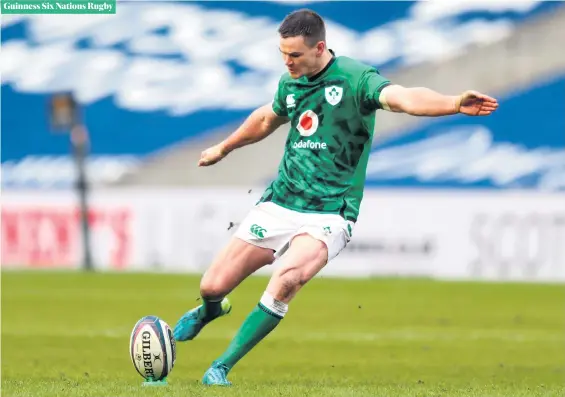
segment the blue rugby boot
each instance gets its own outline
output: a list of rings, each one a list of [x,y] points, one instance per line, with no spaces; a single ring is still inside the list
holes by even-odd
[[[214,361],[211,366],[206,372],[203,377],[202,382],[204,385],[213,386],[230,386],[233,384],[227,380],[227,375],[229,371],[228,367],[220,362]]]
[[[228,314],[231,310],[232,306],[228,298],[223,298],[220,304],[220,309],[217,315],[206,317],[204,312],[203,305],[201,305],[185,313],[178,321],[173,332],[175,340],[180,342],[194,339],[206,324],[217,318]]]

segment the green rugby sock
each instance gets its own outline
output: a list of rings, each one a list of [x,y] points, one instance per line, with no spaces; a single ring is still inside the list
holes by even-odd
[[[266,292],[261,301],[248,316],[233,339],[225,352],[216,360],[224,364],[230,369],[277,326],[288,310],[288,305],[274,299]]]

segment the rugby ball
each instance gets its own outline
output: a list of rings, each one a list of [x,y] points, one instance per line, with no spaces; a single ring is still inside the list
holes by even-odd
[[[132,331],[130,339],[130,356],[135,368],[140,375],[146,379],[155,381],[163,379],[169,375],[174,365],[176,357],[176,345],[173,334],[169,326],[166,322],[155,316],[145,316],[136,323]]]

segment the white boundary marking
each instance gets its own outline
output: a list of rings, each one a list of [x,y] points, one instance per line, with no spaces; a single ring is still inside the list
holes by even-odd
[[[298,342],[316,341],[321,342],[325,341],[332,342],[404,341],[432,341],[443,342],[488,340],[506,342],[530,342],[565,343],[565,335],[554,332],[533,331],[529,332],[516,332],[508,329],[488,330],[474,329],[476,330],[454,329],[442,331],[431,329],[420,330],[407,328],[394,330],[379,332],[298,332],[294,333],[284,332],[278,332],[268,336],[268,340],[290,340]],[[66,338],[70,337],[83,338],[118,338],[129,339],[131,330],[117,328],[115,329],[87,330],[74,329],[50,330],[46,332],[30,329],[23,330],[7,329],[2,330],[2,336],[27,337],[54,337]],[[198,338],[206,340],[230,340],[236,332],[203,332]]]

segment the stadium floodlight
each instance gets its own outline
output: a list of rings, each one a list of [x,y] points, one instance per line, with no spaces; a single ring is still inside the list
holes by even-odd
[[[48,110],[49,116],[50,129],[55,133],[65,133],[70,135],[71,149],[75,162],[77,179],[75,185],[79,201],[81,228],[83,244],[83,256],[82,254],[83,267],[87,270],[93,270],[93,263],[90,242],[90,229],[88,219],[88,202],[89,186],[85,168],[86,159],[88,155],[88,132],[86,127],[82,120],[80,112],[80,107],[77,102],[72,93],[56,93],[50,97]]]

